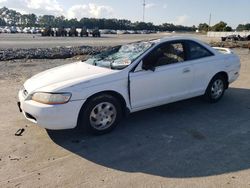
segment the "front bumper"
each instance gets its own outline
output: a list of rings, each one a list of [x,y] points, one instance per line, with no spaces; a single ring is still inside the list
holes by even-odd
[[[76,128],[79,113],[82,106],[85,101],[84,100],[74,101],[69,101],[69,102],[65,104],[55,105],[50,105],[39,103],[35,101],[29,100],[25,100],[22,89],[20,90],[18,95],[19,101],[18,103],[19,109],[24,114],[25,118],[32,122],[37,124],[41,127],[48,129],[55,130]]]
[[[239,69],[238,71],[236,70],[234,71],[230,71],[229,74],[229,82],[230,84],[237,80],[239,76]]]

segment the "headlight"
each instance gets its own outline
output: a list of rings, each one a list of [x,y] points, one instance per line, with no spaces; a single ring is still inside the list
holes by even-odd
[[[70,100],[71,96],[71,93],[48,93],[42,92],[38,92],[33,94],[32,94],[30,98],[32,100],[40,103],[47,104],[62,104],[66,103]]]

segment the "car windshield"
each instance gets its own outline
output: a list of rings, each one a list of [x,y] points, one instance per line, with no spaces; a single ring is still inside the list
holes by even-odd
[[[86,61],[85,62],[85,63],[90,64],[96,66],[108,68],[113,69],[120,70],[128,66],[136,59],[151,47],[154,44],[151,42],[135,42],[137,43],[132,43],[120,46],[113,47],[112,49],[101,53],[94,56]]]

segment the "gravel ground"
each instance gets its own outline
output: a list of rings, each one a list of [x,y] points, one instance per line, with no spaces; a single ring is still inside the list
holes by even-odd
[[[125,43],[142,40],[149,39],[153,39],[166,36],[170,34],[166,34],[162,33],[163,34],[147,34],[137,35],[133,34],[129,35],[102,35],[102,38],[84,37],[42,37],[38,34],[34,35],[30,34],[0,34],[0,49],[13,48],[20,48],[24,49],[31,48],[52,48],[60,46],[95,46],[112,46]]]
[[[172,34],[172,33],[145,34],[132,34],[116,35],[112,34],[108,35],[102,35],[102,38],[84,37],[42,37],[38,34],[34,35],[30,34],[6,34],[2,33],[0,36],[0,49],[5,49],[12,48],[16,49],[20,48],[22,49],[37,48],[46,48],[65,47],[74,46],[72,47],[81,46],[112,46],[136,41],[156,39],[161,38],[167,36],[174,36],[172,35],[184,36],[182,35],[198,38],[202,40],[207,42],[216,41],[220,40],[220,38],[209,38],[205,35],[201,34],[179,33]]]
[[[110,134],[98,137],[87,135],[74,130],[60,131],[47,131],[27,121],[18,110],[15,103],[17,99],[17,92],[27,78],[41,71],[60,65],[76,61],[76,59],[32,60],[0,61],[0,159],[0,187],[108,187],[217,187],[250,187],[250,126],[250,55],[247,49],[234,49],[240,56],[242,64],[241,76],[229,89],[221,102],[211,105],[197,98],[155,108],[133,114],[126,118],[115,131]],[[25,129],[21,137],[15,136],[15,132],[21,128]]]

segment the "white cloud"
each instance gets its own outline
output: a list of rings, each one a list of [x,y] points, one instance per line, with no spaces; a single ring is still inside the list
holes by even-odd
[[[167,9],[168,7],[167,3],[166,5],[165,3],[163,6],[163,9]]]
[[[189,17],[187,15],[183,15],[178,17],[177,17],[176,21],[173,22],[178,25],[183,25],[187,24],[187,21]]]
[[[29,9],[34,11],[34,9],[36,13],[44,14],[48,14],[48,13],[52,14],[59,15],[63,14],[63,9],[60,4],[59,4],[57,0],[23,0],[25,4],[25,6]]]
[[[80,4],[72,5],[71,7],[63,8],[62,3],[61,5],[62,2],[58,0],[0,0],[0,3],[3,2],[4,6],[16,10],[21,13],[33,13],[37,15],[44,15],[48,14],[51,15],[60,16],[62,15],[68,18],[75,18],[80,19],[83,17],[106,18],[110,18],[116,17],[118,16],[115,16],[113,8],[111,6],[94,4],[95,3],[84,4]]]
[[[70,8],[69,9],[66,14],[68,15],[65,15],[69,18],[75,18],[80,19],[84,17],[105,18],[110,18],[114,15],[113,12],[114,12],[112,7],[103,5],[98,5],[90,3],[91,4],[85,5],[87,4],[79,5],[75,5]]]
[[[16,11],[22,14],[28,14],[28,12],[22,9],[9,7],[8,8]]]
[[[155,7],[157,5],[154,3],[149,3],[145,5],[145,8],[148,9]]]

